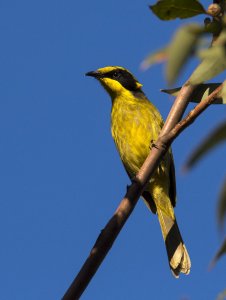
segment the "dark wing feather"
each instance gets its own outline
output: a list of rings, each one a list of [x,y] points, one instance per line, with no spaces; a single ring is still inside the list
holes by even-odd
[[[141,196],[142,196],[143,200],[144,198],[145,203],[152,212],[152,213],[156,214],[157,211],[156,206],[154,202],[150,193],[151,192],[145,191],[144,191]]]
[[[171,205],[172,204],[174,208],[176,204],[176,189],[175,170],[173,157],[171,151],[170,154],[170,158],[169,177],[170,181],[169,192],[169,196],[171,201]],[[152,212],[156,214],[156,206],[154,202],[150,193],[151,192],[145,191],[142,194],[142,196],[146,204]]]
[[[176,204],[176,186],[175,171],[174,162],[172,153],[170,153],[170,158],[169,175],[170,180],[169,195],[170,199],[173,206],[174,208]]]

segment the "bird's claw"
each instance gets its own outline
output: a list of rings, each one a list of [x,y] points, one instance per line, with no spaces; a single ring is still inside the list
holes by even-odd
[[[151,140],[150,147],[149,145],[150,150],[153,148],[159,149],[157,145],[156,145],[154,140]]]

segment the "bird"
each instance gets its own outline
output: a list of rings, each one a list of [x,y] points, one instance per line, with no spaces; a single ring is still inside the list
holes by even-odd
[[[120,157],[127,173],[131,180],[135,177],[150,152],[155,140],[157,139],[164,124],[163,118],[158,110],[148,99],[142,90],[142,85],[127,69],[120,66],[108,66],[86,73],[86,76],[91,76],[98,80],[110,96],[112,104],[111,113],[111,133]],[[176,203],[176,191],[175,170],[173,156],[171,147],[166,153],[141,195],[148,208],[155,214],[157,214],[166,248],[170,268],[174,276],[178,278],[180,273],[189,274],[191,266],[190,258],[178,227],[174,211]]]

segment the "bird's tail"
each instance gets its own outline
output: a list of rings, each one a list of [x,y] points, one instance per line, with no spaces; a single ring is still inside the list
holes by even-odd
[[[191,266],[191,262],[187,250],[185,246],[178,227],[175,217],[170,216],[163,210],[157,206],[157,212],[160,225],[165,243],[168,256],[169,264],[173,274],[177,279],[180,273],[189,274]]]

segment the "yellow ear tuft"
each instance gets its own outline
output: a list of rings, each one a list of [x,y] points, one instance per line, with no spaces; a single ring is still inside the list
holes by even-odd
[[[141,83],[137,82],[136,81],[136,86],[137,88],[141,88],[143,85]]]

